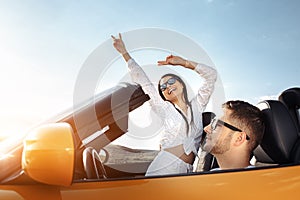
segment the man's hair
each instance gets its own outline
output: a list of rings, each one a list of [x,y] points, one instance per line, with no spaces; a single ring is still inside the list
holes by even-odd
[[[262,112],[256,107],[247,102],[237,100],[235,101],[227,101],[227,102],[223,104],[223,108],[225,108],[231,111],[230,118],[230,119],[234,124],[236,126],[246,133],[250,138],[250,142],[249,149],[251,152],[258,146],[262,139],[264,133],[265,127]]]

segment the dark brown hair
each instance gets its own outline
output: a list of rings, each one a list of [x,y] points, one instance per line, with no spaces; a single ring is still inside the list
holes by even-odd
[[[230,118],[230,119],[234,124],[236,126],[246,133],[250,138],[250,143],[249,150],[252,151],[256,148],[261,141],[263,136],[265,127],[262,112],[256,107],[246,102],[238,100],[234,101],[227,101],[227,102],[223,104],[223,108],[227,109],[231,111]]]

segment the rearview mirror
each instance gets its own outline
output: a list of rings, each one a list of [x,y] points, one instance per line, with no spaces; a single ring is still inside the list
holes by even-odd
[[[52,185],[61,185],[66,186],[71,184],[73,176],[74,168],[74,159],[75,153],[73,137],[73,131],[71,126],[67,123],[54,123],[41,126],[32,131],[24,141],[24,148],[22,158],[22,167],[24,171],[28,176],[36,181]]]

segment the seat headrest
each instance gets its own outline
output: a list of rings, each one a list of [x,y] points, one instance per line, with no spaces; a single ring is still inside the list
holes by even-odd
[[[300,88],[291,88],[282,92],[280,96],[279,97],[279,101],[283,102],[288,108],[299,109],[300,107]]]
[[[300,137],[300,88],[291,88],[286,90],[277,98],[286,105],[291,115],[297,126],[298,130],[298,134]]]
[[[215,113],[211,112],[203,112],[202,115],[202,120],[203,128],[206,126],[210,124],[211,120],[216,116]],[[205,133],[204,129],[203,130],[202,137],[200,143],[201,145],[204,141],[206,136],[206,131]]]
[[[211,120],[216,116],[213,112],[203,112],[202,115],[202,119],[203,127],[204,127],[210,124]]]
[[[268,155],[268,157],[272,159],[273,163],[281,164],[286,163],[291,163],[292,161],[291,154],[294,146],[298,138],[297,129],[286,107],[279,101],[272,100],[269,100],[261,102],[256,106],[263,112],[265,123],[265,132],[262,141],[260,145],[261,149],[256,150],[254,152],[255,158],[256,156],[257,161],[262,162],[266,162],[264,159],[266,156],[262,154],[262,153],[261,148]]]

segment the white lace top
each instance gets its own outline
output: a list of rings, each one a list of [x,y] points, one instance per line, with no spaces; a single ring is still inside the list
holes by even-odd
[[[162,149],[173,147],[178,145],[183,144],[184,150],[187,155],[192,152],[196,154],[199,148],[203,129],[202,122],[202,113],[205,109],[211,95],[214,89],[214,84],[217,78],[217,74],[216,70],[210,67],[203,64],[198,64],[194,70],[204,78],[204,82],[199,89],[195,97],[190,101],[192,109],[192,112],[190,107],[188,107],[187,113],[186,117],[189,125],[189,130],[187,127],[187,125],[181,114],[177,111],[172,103],[163,100],[159,94],[157,90],[157,86],[152,83],[147,76],[140,66],[136,63],[134,59],[130,59],[127,64],[130,71],[130,74],[133,81],[141,85],[145,93],[149,95],[150,99],[149,101],[150,105],[154,111],[162,120],[163,126],[160,144]],[[192,119],[192,113],[193,111],[193,122]],[[188,129],[189,131],[187,134]]]

